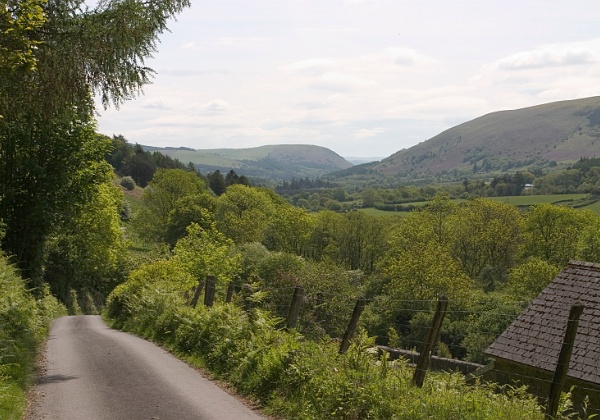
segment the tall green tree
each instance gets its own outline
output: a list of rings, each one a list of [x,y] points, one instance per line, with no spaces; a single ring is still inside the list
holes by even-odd
[[[538,257],[530,257],[519,265],[511,269],[509,273],[508,282],[505,289],[511,295],[518,300],[532,301],[553,279],[561,270],[561,266],[549,262]]]
[[[221,292],[224,291],[225,285],[239,274],[241,270],[241,257],[232,253],[233,242],[223,234],[217,231],[213,225],[206,229],[204,229],[193,222],[188,228],[188,234],[177,242],[174,250],[175,254],[174,260],[180,264],[191,274],[197,279],[203,279],[208,275],[213,275],[217,278]]]
[[[339,247],[339,262],[343,267],[353,270],[359,269],[367,273],[371,273],[374,270],[376,261],[384,253],[386,246],[386,236],[385,227],[387,223],[387,218],[376,217],[370,216],[362,212],[353,211],[343,215],[336,234],[336,241]]]
[[[133,148],[133,153],[124,160],[122,164],[122,174],[126,174],[131,176],[139,186],[144,187],[151,181],[157,169],[157,166],[153,159],[151,154],[143,150],[142,146],[136,144]]]
[[[310,233],[314,224],[314,220],[306,210],[286,204],[276,206],[273,216],[267,225],[264,234],[263,242],[270,250],[287,252],[302,256],[306,250]]]
[[[140,236],[157,241],[174,243],[179,238],[172,236],[178,231],[181,235],[187,226],[181,224],[189,217],[184,217],[182,213],[182,206],[178,205],[179,201],[206,194],[208,190],[203,180],[194,173],[179,169],[158,169],[142,196],[142,200],[145,206],[135,217],[135,224]],[[211,197],[201,200],[195,200],[194,206],[205,204],[206,206],[210,205]],[[170,228],[172,216],[177,208],[177,218],[172,224],[176,225],[181,229]],[[189,221],[201,222],[190,215]],[[200,219],[204,219],[206,215],[200,215]],[[193,204],[187,201],[188,204]]]
[[[0,68],[14,70],[19,69],[34,70],[36,66],[37,62],[34,52],[39,43],[34,34],[44,25],[45,19],[43,8],[44,0],[7,0],[0,8]]]
[[[70,209],[86,201],[101,182],[86,174],[85,169],[102,160],[107,151],[96,146],[93,93],[99,94],[104,105],[117,105],[137,94],[154,73],[143,63],[156,49],[158,35],[167,29],[167,21],[190,4],[189,0],[144,1],[140,0],[102,0],[94,9],[88,9],[83,0],[69,0],[25,1],[11,0],[1,6],[0,27],[3,36],[0,42],[0,124],[0,218],[6,223],[6,234],[1,245],[14,259],[26,277],[32,278],[34,284],[40,280],[44,245],[51,229],[61,218],[68,217]],[[11,22],[17,22],[17,31],[10,31]],[[19,23],[32,17],[33,25]],[[18,51],[11,47],[20,43]],[[23,56],[25,65],[19,65]]]
[[[174,208],[169,214],[164,237],[164,241],[174,248],[177,241],[185,236],[187,231],[187,227],[193,223],[197,224],[202,228],[207,229],[213,224],[214,220],[212,214],[214,210],[215,198],[207,192],[197,195],[186,196],[176,201]]]
[[[124,172],[125,162],[135,154],[134,149],[127,141],[122,135],[113,135],[111,142],[112,146],[111,151],[105,157],[108,162],[114,169],[117,174],[121,175],[125,175]]]
[[[237,244],[241,244],[247,242],[262,242],[264,237],[265,231],[270,221],[274,215],[276,207],[273,201],[275,199],[265,190],[237,184],[228,187],[226,193],[217,198],[215,212],[215,217],[217,224],[217,228],[224,233]]]
[[[375,189],[371,188],[366,188],[361,192],[362,204],[363,208],[373,207],[376,202],[380,199],[378,192]]]
[[[386,293],[394,299],[405,300],[425,300],[434,299],[441,295],[445,295],[452,299],[459,299],[466,296],[473,283],[462,270],[459,261],[451,255],[449,247],[445,244],[439,242],[433,226],[428,219],[412,214],[404,218],[403,223],[391,233],[387,250],[380,263],[381,270],[389,280]]]
[[[588,217],[588,221],[579,236],[577,258],[579,260],[600,263],[600,218],[597,214],[587,213]]]
[[[541,258],[553,264],[563,265],[577,256],[579,238],[591,215],[590,213],[562,206],[557,206],[550,204],[540,204],[531,208],[524,221],[524,252],[526,257],[532,256]]]
[[[507,204],[485,199],[471,200],[456,208],[455,212],[447,219],[451,233],[450,246],[451,254],[459,260],[464,271],[470,278],[480,280],[483,286],[490,290],[495,288],[496,280],[505,278],[509,269],[516,263],[520,251],[522,216],[517,208]]]
[[[453,300],[469,300],[475,283],[463,272],[459,260],[452,256],[448,242],[446,233],[440,236],[438,230],[439,226],[434,223],[439,213],[433,215],[425,211],[411,212],[400,224],[388,234],[388,247],[378,264],[378,274],[382,276],[380,280],[374,275],[368,288],[372,291],[377,291],[366,314],[366,323],[370,329],[380,335],[385,335],[388,328],[394,326],[403,336],[414,333],[413,327],[408,327],[422,310],[429,310],[429,305],[442,294]]]
[[[227,186],[226,181],[219,169],[214,172],[209,174],[208,175],[209,185],[212,191],[218,196],[222,195],[226,190]]]
[[[97,168],[97,173],[105,173],[105,182],[99,185],[77,212],[54,228],[48,238],[45,251],[45,269],[44,278],[51,288],[53,294],[69,306],[75,303],[71,301],[71,290],[76,291],[79,297],[89,296],[91,299],[80,304],[83,309],[90,312],[94,311],[94,306],[102,305],[104,299],[113,288],[124,279],[124,275],[128,263],[126,245],[121,228],[119,214],[123,204],[123,193],[111,183],[112,173],[108,164],[104,163],[105,168]]]
[[[326,210],[328,211],[320,211],[314,215],[314,225],[309,238],[308,249],[305,256],[317,261],[328,260],[337,261],[339,257],[339,245],[336,241],[337,233],[339,229],[339,225],[343,222],[343,217],[341,214]]]

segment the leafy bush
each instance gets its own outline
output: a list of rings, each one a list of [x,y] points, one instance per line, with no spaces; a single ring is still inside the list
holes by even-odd
[[[126,189],[126,190],[131,191],[135,189],[136,185],[136,184],[132,177],[130,176],[126,176],[122,178],[121,177],[120,185]]]
[[[162,260],[144,265],[131,273],[127,281],[116,287],[107,298],[106,314],[116,322],[116,326],[120,327],[125,321],[129,321],[132,315],[136,314],[138,318],[144,315],[143,310],[144,306],[140,299],[144,296],[150,294],[167,295],[174,301],[181,302],[185,291],[190,290],[197,281],[173,260]]]

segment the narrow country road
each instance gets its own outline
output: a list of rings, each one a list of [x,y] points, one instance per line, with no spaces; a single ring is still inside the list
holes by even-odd
[[[45,370],[34,390],[34,398],[28,419],[65,420],[127,420],[158,419],[162,420],[211,419],[258,419],[262,417],[207,379],[195,370],[155,345],[132,335],[107,328],[99,316],[74,316],[57,319],[53,323],[47,345]]]

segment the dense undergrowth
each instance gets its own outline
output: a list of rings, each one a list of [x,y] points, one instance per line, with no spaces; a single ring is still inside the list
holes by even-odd
[[[26,406],[27,400],[26,391],[32,380],[34,371],[37,351],[47,333],[52,319],[67,312],[65,308],[45,290],[42,298],[36,299],[26,288],[26,284],[14,267],[10,265],[6,258],[0,255],[0,406],[0,419],[20,419]]]
[[[430,372],[423,389],[411,385],[412,367],[400,361],[391,362],[379,356],[371,340],[364,332],[359,334],[347,355],[337,355],[337,345],[329,341],[316,342],[305,339],[296,331],[287,332],[277,328],[278,320],[258,309],[246,310],[235,304],[218,304],[210,308],[205,307],[191,308],[178,288],[176,279],[145,279],[144,283],[132,275],[132,280],[116,288],[108,299],[106,314],[113,326],[133,332],[166,345],[176,353],[200,364],[215,376],[230,383],[240,392],[257,400],[269,414],[286,418],[305,419],[339,418],[350,419],[367,418],[390,419],[541,419],[543,415],[535,400],[522,389],[512,389],[505,393],[486,385],[467,385],[460,374]]]

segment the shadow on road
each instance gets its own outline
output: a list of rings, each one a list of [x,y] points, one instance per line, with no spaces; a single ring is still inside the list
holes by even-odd
[[[56,383],[68,381],[74,379],[78,379],[78,376],[73,376],[57,374],[58,375],[51,375],[43,376],[38,380],[38,384],[43,384]]]

